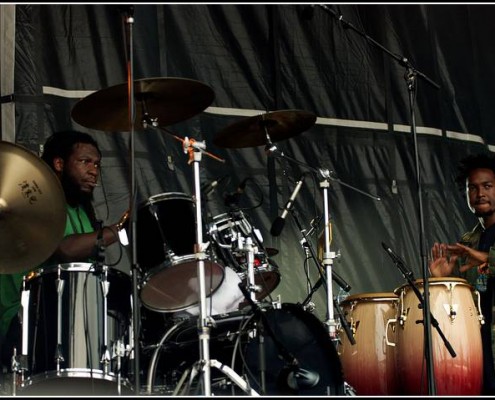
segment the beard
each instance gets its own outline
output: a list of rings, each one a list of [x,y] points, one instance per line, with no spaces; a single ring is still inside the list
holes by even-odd
[[[86,205],[93,201],[93,191],[89,192],[82,191],[79,185],[77,185],[71,177],[64,174],[62,177],[61,181],[66,198],[67,202],[72,205],[82,204]]]
[[[492,216],[495,212],[495,210],[493,209],[491,209],[487,211],[476,211],[475,210],[474,215],[479,218],[484,218]]]

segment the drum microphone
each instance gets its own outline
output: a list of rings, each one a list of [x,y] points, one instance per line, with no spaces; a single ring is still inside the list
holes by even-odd
[[[202,193],[206,196],[208,196],[215,191],[216,187],[224,180],[229,176],[227,175],[225,175],[211,182],[204,185],[203,186],[201,189]]]
[[[303,174],[298,181],[294,190],[292,194],[286,204],[283,212],[280,216],[275,219],[272,225],[270,232],[273,236],[279,236],[285,224],[285,219],[293,206],[294,201],[300,190],[302,186],[305,176],[305,174]]]
[[[251,178],[247,178],[243,179],[240,183],[235,192],[226,194],[224,194],[224,202],[225,206],[237,205],[239,202],[240,197],[244,192],[246,187],[247,181]]]
[[[284,367],[278,377],[278,384],[282,389],[288,387],[291,391],[296,392],[301,389],[305,389],[312,388],[317,385],[320,379],[320,376],[318,372],[301,368],[297,366],[290,366],[288,367]]]
[[[382,246],[389,255],[394,262],[399,268],[404,275],[412,279],[414,279],[412,271],[408,270],[406,266],[406,264],[402,259],[401,257],[394,253],[392,249],[383,242],[382,241]]]

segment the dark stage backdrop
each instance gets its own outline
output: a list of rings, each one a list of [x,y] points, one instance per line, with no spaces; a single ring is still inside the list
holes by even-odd
[[[74,128],[93,133],[103,149],[102,185],[95,192],[98,216],[106,222],[114,222],[130,205],[131,169],[131,132],[91,129],[70,117],[77,101],[96,91],[127,83],[128,62],[132,60],[134,78],[183,78],[199,81],[214,90],[214,100],[206,110],[170,126],[144,129],[140,121],[134,121],[136,204],[143,204],[152,196],[163,195],[159,206],[171,213],[171,221],[163,221],[164,228],[170,235],[181,235],[179,226],[189,223],[169,199],[172,193],[183,193],[186,200],[194,194],[194,168],[177,137],[204,141],[207,152],[225,160],[224,164],[204,153],[199,164],[201,186],[222,178],[215,191],[203,200],[205,225],[228,220],[225,197],[245,182],[238,204],[264,239],[264,246],[279,250],[273,257],[282,281],[271,293],[272,299],[297,304],[307,300],[309,287],[317,282],[319,269],[313,261],[306,262],[307,251],[302,245],[302,235],[296,221],[307,231],[328,205],[331,239],[332,269],[352,287],[349,293],[390,292],[407,282],[382,247],[383,241],[402,257],[417,279],[423,277],[422,262],[435,240],[453,242],[476,222],[454,182],[457,162],[469,153],[491,150],[495,142],[495,115],[492,109],[495,84],[494,5],[332,5],[311,7],[303,4],[191,5],[147,4],[133,6],[134,23],[128,24],[125,9],[116,5],[76,4],[39,5],[19,4],[15,6],[15,69],[13,94],[2,90],[5,107],[15,103],[15,142],[35,152],[53,131]],[[228,148],[214,142],[219,132],[231,125],[264,112],[299,110],[315,114],[317,123],[304,131],[274,143],[280,153],[266,153],[264,143]],[[303,173],[309,171],[279,236],[272,236],[269,231]],[[312,296],[316,314],[325,321],[327,310],[326,284],[322,284]],[[105,106],[125,112],[126,98],[118,98],[114,104],[94,104],[94,109]],[[320,171],[331,171],[326,203]],[[418,72],[411,92],[408,86],[406,64]],[[117,268],[130,272],[129,254],[125,251]],[[325,227],[321,223],[310,239],[314,249]],[[116,261],[120,253],[115,249],[106,251],[108,265]],[[247,138],[245,130],[231,131],[234,141]],[[339,284],[332,284],[333,296],[344,296]],[[410,130],[413,116],[417,127],[417,136]],[[152,241],[144,228],[136,234]],[[13,135],[2,131],[4,141]],[[164,93],[173,102],[175,93]]]

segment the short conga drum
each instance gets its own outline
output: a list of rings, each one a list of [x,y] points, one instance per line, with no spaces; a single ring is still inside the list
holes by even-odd
[[[482,317],[474,300],[475,289],[462,278],[450,277],[448,278],[429,278],[429,300],[431,316],[431,324],[432,358],[435,384],[437,394],[443,396],[454,396],[481,395],[483,370],[481,334],[480,330]],[[400,387],[404,395],[428,395],[428,373],[424,350],[424,333],[423,310],[419,300],[412,287],[407,283],[394,291],[399,296],[400,312],[396,326],[396,357],[397,375],[400,379]],[[434,324],[434,318],[438,323],[439,328],[455,352],[455,358],[449,351]],[[424,279],[414,281],[422,295],[424,291]]]
[[[387,345],[387,334],[390,340],[394,340],[394,324],[388,324],[389,320],[396,318],[398,309],[399,297],[393,293],[363,293],[349,296],[340,303],[345,318],[348,323],[356,344],[352,344],[343,328],[339,330],[339,353],[346,382],[352,386],[358,395],[394,395],[398,392],[395,366],[394,347]]]

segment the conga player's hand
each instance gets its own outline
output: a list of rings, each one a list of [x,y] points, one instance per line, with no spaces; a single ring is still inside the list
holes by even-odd
[[[467,261],[459,268],[460,272],[464,272],[474,267],[479,265],[484,264],[488,261],[488,253],[486,252],[480,251],[460,243],[456,243],[455,245],[448,246],[450,252],[454,252],[460,256],[465,257]]]
[[[447,249],[448,245],[441,243],[435,242],[431,250],[431,255],[429,259],[429,268],[430,272],[433,277],[440,277],[447,276],[451,275],[454,269],[458,256],[449,253]]]

